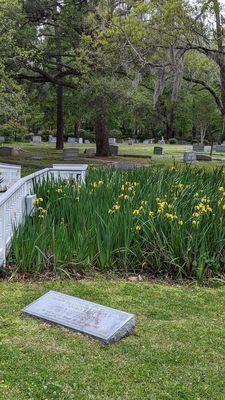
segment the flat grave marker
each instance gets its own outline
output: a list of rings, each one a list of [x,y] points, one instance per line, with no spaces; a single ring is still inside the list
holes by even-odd
[[[22,310],[22,314],[39,318],[49,322],[55,323],[87,335],[102,342],[103,344],[107,344],[119,341],[122,338],[129,335],[135,326],[135,316],[132,314],[101,305],[88,301],[54,291],[49,291]]]

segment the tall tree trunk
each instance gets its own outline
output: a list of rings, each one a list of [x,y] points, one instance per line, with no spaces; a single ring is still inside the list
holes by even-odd
[[[221,16],[220,3],[218,0],[214,0],[214,11],[216,22],[216,38],[218,51],[217,58],[217,62],[219,66],[220,70],[221,92],[221,101],[223,110],[221,110],[224,118],[225,114],[225,57],[224,52],[225,48],[224,41],[224,35],[223,28],[221,20]]]
[[[57,138],[56,145],[56,149],[58,150],[62,150],[64,147],[64,141],[63,137],[64,129],[63,107],[63,86],[59,85],[58,84],[56,88],[57,98],[57,132],[56,136]]]
[[[63,98],[64,90],[62,85],[57,85],[56,90],[56,97],[57,101],[56,114],[57,129],[56,138],[56,149],[61,151],[64,147],[64,137],[63,139],[64,131],[64,119],[63,114],[64,110],[63,103]],[[61,36],[60,29],[58,24],[58,20],[57,16],[58,16],[57,2],[56,1],[55,11],[56,9],[55,28],[55,34],[56,56],[56,60],[57,68],[58,72],[62,72],[62,55]]]
[[[77,137],[78,137],[78,134],[80,126],[80,122],[75,122],[74,125],[74,136]]]
[[[168,112],[167,119],[167,139],[173,138],[175,135],[173,127],[174,121],[174,107],[172,103],[171,107]]]
[[[96,144],[96,156],[107,157],[111,155],[110,150],[108,138],[107,126],[106,117],[104,112],[98,114],[95,121]]]

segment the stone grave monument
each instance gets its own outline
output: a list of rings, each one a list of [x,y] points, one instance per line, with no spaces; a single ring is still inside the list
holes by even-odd
[[[208,155],[202,154],[197,154],[196,156],[196,160],[199,161],[212,161],[212,157]]]
[[[154,155],[163,155],[163,148],[158,146],[155,146],[154,149]]]
[[[93,156],[94,157],[96,153],[96,148],[91,148],[93,147],[85,149],[84,154],[88,157],[92,157]]]
[[[52,144],[55,144],[56,142],[56,137],[50,135],[48,139],[48,142]]]
[[[118,156],[119,148],[119,146],[117,145],[109,145],[110,151],[112,156]]]
[[[68,137],[67,142],[67,143],[71,143],[69,144],[74,143],[75,143],[75,137]]]
[[[71,161],[77,159],[79,156],[79,150],[75,148],[65,148],[63,151],[63,160],[67,161]]]
[[[109,144],[116,144],[117,143],[116,138],[109,138],[108,141],[109,139]]]
[[[197,153],[193,151],[186,151],[185,153],[184,151],[183,162],[186,163],[192,163],[196,162],[197,158]]]
[[[41,136],[36,136],[38,135],[32,137],[33,144],[34,143],[41,143],[42,141],[42,140]]]
[[[100,341],[101,342],[106,345],[118,341],[122,338],[129,335],[132,331],[135,325],[135,316],[129,313],[84,300],[68,295],[53,291],[49,291],[22,310],[22,314],[35,317],[53,323],[58,324],[89,336]]]
[[[0,146],[0,156],[7,157],[11,157],[18,156],[20,154],[21,150],[20,148],[5,146]]]
[[[200,152],[204,152],[204,144],[198,143],[194,143],[193,146],[193,151]]]

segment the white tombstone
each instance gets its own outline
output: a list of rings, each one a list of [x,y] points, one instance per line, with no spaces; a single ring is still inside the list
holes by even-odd
[[[143,143],[143,144],[148,145],[148,144],[152,144],[152,139],[146,139],[148,140],[144,140]]]
[[[88,140],[84,140],[84,144],[90,144],[90,141]]]
[[[56,141],[56,137],[54,137],[50,135],[48,139],[49,144],[50,143],[54,143],[55,145]]]
[[[83,144],[83,138],[78,138],[78,144]]]
[[[206,153],[211,151],[211,146],[210,145],[206,145],[204,148],[204,152],[206,152]]]
[[[67,142],[68,143],[75,143],[75,137],[68,137]]]
[[[116,144],[117,143],[116,138],[110,138],[108,139],[109,143],[110,144]]]
[[[32,139],[33,143],[41,143],[42,141],[42,140],[41,136],[33,136]]]

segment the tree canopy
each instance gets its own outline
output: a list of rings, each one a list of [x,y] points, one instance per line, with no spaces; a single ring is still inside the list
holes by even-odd
[[[97,155],[107,157],[110,153],[108,135],[116,135],[122,137],[159,138],[162,134],[168,139],[173,137],[198,139],[202,141],[211,138],[213,131],[223,134],[225,113],[225,8],[222,1],[214,0],[189,1],[185,0],[125,0],[0,0],[0,50],[1,54],[0,67],[0,126],[15,120],[29,131],[55,132],[57,139],[57,149],[63,149],[63,136],[85,134],[96,138]]]

